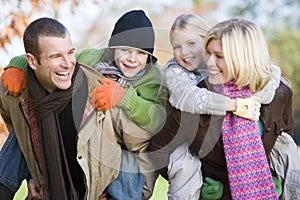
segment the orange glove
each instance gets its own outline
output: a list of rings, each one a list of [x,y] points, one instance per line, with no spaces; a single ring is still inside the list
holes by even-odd
[[[26,86],[26,73],[22,70],[18,68],[14,67],[9,67],[11,68],[7,68],[3,73],[1,77],[2,83],[3,81],[3,86],[8,89],[9,94],[15,96],[15,97],[20,95],[22,91]]]
[[[127,88],[122,87],[118,86],[116,82],[106,78],[100,78],[100,82],[103,84],[98,86],[94,89],[93,101],[94,103],[94,107],[98,110],[107,110],[115,106],[119,103],[126,93],[127,92]]]

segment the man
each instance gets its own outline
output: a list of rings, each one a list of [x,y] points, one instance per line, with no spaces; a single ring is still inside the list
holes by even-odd
[[[99,84],[98,80],[102,75],[91,68],[76,63],[73,44],[66,28],[56,20],[49,18],[41,18],[31,23],[26,29],[23,38],[28,65],[27,69],[27,87],[18,98],[8,95],[6,89],[0,84],[0,107],[1,114],[9,130],[13,128],[26,161],[32,178],[29,182],[30,193],[35,191],[35,195],[28,193],[33,197],[42,199],[98,199],[105,189],[118,175],[118,166],[120,166],[121,152],[116,141],[114,131],[127,133],[126,127],[122,127],[122,123],[130,126],[130,131],[145,132],[131,121],[121,109],[113,108],[107,111],[94,111],[89,93]]]

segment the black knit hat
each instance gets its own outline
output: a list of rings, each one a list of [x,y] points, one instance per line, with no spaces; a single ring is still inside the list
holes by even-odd
[[[133,10],[124,14],[116,23],[110,38],[108,46],[113,48],[116,47],[124,46],[136,48],[143,50],[150,54],[152,57],[153,63],[157,61],[157,58],[153,56],[155,36],[152,24],[149,18],[145,15],[144,11],[140,10]]]

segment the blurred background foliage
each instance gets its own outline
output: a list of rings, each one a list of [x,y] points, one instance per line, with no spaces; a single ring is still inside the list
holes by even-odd
[[[159,0],[155,1],[149,0],[125,0],[121,1],[113,0],[87,0],[85,1],[74,0],[0,0],[1,13],[0,14],[0,31],[1,29],[0,41],[1,69],[9,62],[4,59],[23,53],[23,49],[21,37],[25,28],[33,19],[43,15],[51,16],[58,19],[64,23],[70,31],[72,36],[75,35],[75,42],[79,51],[84,48],[95,47],[107,39],[117,18],[129,9],[138,8],[144,9],[152,20],[155,27],[161,27],[165,30],[161,33],[157,33],[156,41],[157,49],[155,53],[158,56],[162,67],[171,56],[171,50],[169,46],[168,34],[168,30],[174,20],[179,14],[186,13],[194,13],[200,15],[212,25],[221,20],[232,17],[244,17],[255,21],[262,27],[269,44],[272,59],[281,67],[283,75],[287,77],[291,82],[294,93],[294,110],[296,122],[295,131],[295,141],[300,145],[300,67],[300,0],[245,0],[241,1],[237,0]],[[87,2],[93,5],[93,7],[87,7]],[[68,18],[66,13],[69,13]]]

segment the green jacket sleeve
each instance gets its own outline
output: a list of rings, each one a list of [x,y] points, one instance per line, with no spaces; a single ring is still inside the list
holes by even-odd
[[[103,54],[105,49],[96,49],[90,48],[92,49],[86,49],[79,53],[75,53],[77,54],[75,55],[78,62],[81,63],[85,64],[89,66],[92,66],[98,62],[99,62]],[[27,71],[27,64],[26,55],[24,54],[22,55],[16,56],[11,59],[9,63],[5,68],[14,67],[18,68],[24,71]]]
[[[16,56],[11,59],[9,63],[5,68],[13,67],[18,68],[24,71],[27,71],[27,61],[26,56],[25,54],[21,54],[23,55]]]
[[[125,111],[137,125],[146,130],[153,133],[161,126],[164,121],[166,117],[166,112],[165,107],[168,101],[167,93],[167,89],[162,82],[162,73],[158,65],[151,68],[137,83],[129,87],[127,93],[122,99],[117,106],[122,107]]]
[[[79,63],[87,65],[91,67],[100,61],[103,54],[105,50],[106,49],[99,49],[89,48],[91,49],[86,49],[81,52],[76,54],[76,58]]]

